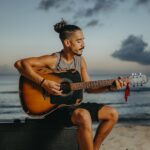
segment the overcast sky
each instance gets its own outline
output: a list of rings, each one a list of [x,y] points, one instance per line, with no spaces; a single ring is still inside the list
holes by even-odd
[[[53,29],[53,25],[58,22],[63,18],[71,24],[75,24],[81,27],[84,33],[86,46],[83,54],[86,58],[89,69],[89,72],[104,73],[124,73],[139,72],[150,73],[150,4],[150,0],[77,0],[6,0],[0,0],[0,74],[7,72],[13,72],[7,70],[12,70],[14,62],[25,57],[32,57],[46,54],[50,54],[53,52],[61,50],[62,46],[57,34]]]

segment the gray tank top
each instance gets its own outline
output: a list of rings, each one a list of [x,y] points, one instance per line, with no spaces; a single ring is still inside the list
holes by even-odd
[[[65,61],[61,56],[61,52],[56,52],[55,55],[57,56],[57,60],[55,69],[58,70],[63,70],[76,69],[80,74],[81,72],[81,61],[82,57],[80,56],[75,55],[74,58],[74,60],[69,64],[65,62]]]

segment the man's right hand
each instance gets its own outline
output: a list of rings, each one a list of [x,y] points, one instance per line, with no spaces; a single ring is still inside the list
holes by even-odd
[[[42,83],[42,87],[50,94],[55,95],[62,95],[62,90],[60,90],[60,84],[56,82],[48,80],[44,80],[43,85]]]

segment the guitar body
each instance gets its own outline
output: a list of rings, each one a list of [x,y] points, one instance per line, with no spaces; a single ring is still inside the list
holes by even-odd
[[[80,82],[81,82],[81,78],[79,72],[75,70],[67,70],[69,71],[59,72],[52,72],[52,71],[48,73],[43,72],[39,72],[40,75],[44,78],[48,80],[54,81],[61,84],[61,88],[63,91],[63,95],[59,96],[52,95],[48,94],[45,90],[38,85],[23,76],[20,77],[19,86],[20,93],[20,97],[21,103],[23,108],[26,113],[32,116],[44,116],[65,105],[71,105],[76,104],[76,103],[81,101],[83,96],[83,90],[78,90],[72,91],[70,85],[71,83]]]

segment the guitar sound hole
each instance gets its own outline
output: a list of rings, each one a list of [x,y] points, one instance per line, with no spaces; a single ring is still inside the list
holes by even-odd
[[[71,89],[70,87],[70,83],[68,82],[62,82],[60,87],[62,91],[63,94],[67,94],[70,93]]]

